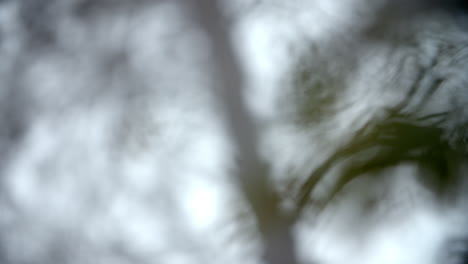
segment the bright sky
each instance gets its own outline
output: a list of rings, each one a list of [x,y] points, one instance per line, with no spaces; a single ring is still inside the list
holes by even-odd
[[[0,45],[0,77],[5,85],[1,88],[0,111],[6,113],[0,146],[3,152],[0,185],[0,262],[12,263],[93,263],[106,264],[143,263],[174,264],[211,263],[259,263],[259,242],[250,213],[232,180],[232,148],[224,130],[221,116],[210,89],[209,60],[209,42],[174,2],[156,3],[133,9],[104,5],[105,15],[90,13],[83,21],[67,13],[73,0],[50,6],[51,12],[25,10],[19,1],[0,2],[0,31],[5,40]],[[305,41],[318,41],[345,30],[350,21],[359,26],[366,22],[357,18],[366,14],[361,0],[331,1],[297,1],[277,1],[255,8],[245,17],[237,21],[233,35],[248,76],[249,102],[256,116],[266,124],[265,149],[273,151],[272,160],[278,181],[290,176],[283,171],[290,169],[297,174],[304,173],[313,164],[320,161],[307,131],[297,130],[277,119],[277,97],[284,88],[282,81],[293,63],[291,59],[303,53]],[[382,222],[362,229],[369,220],[362,220],[360,203],[366,195],[353,197],[336,208],[332,208],[313,224],[306,218],[296,227],[300,257],[307,261],[321,260],[320,264],[397,264],[432,263],[432,255],[446,235],[457,230],[452,225],[458,220],[456,209],[444,215],[427,203],[427,194],[407,177],[400,177],[388,184],[389,204],[396,203],[397,211],[402,194],[418,196],[415,209],[402,208],[400,214],[381,206],[385,216]],[[20,23],[21,11],[48,22],[29,30]],[[52,43],[35,44],[27,38],[35,33],[53,32]],[[344,116],[335,132],[346,129],[348,118]],[[21,130],[16,140],[3,135],[16,130]],[[371,193],[379,192],[383,187],[375,183]],[[411,175],[407,168],[397,175]]]

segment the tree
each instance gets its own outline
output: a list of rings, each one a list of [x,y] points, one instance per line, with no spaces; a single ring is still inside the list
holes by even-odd
[[[466,125],[465,53],[466,31],[460,24],[462,1],[290,1],[248,1],[240,16],[277,12],[282,14],[267,21],[285,50],[282,58],[267,60],[268,64],[284,64],[283,71],[277,70],[271,89],[279,87],[276,109],[266,121],[249,111],[245,98],[253,96],[247,91],[248,67],[238,54],[241,40],[234,38],[235,24],[229,12],[230,1],[157,1],[59,0],[37,1],[22,0],[0,2],[0,31],[2,35],[0,73],[2,79],[0,140],[2,172],[0,183],[0,263],[215,263],[243,262],[242,258],[223,257],[237,250],[239,255],[257,254],[230,247],[259,239],[264,263],[300,263],[310,261],[333,263],[384,263],[371,256],[396,251],[391,263],[431,262],[436,257],[439,244],[452,236],[452,232],[467,229],[456,227],[450,216],[465,217]],[[329,255],[321,254],[320,239],[329,228],[336,233]],[[266,158],[261,153],[266,144],[271,149]],[[252,218],[256,222],[253,229],[244,228]],[[226,218],[212,216],[220,212],[227,214]],[[247,98],[259,103],[264,98]],[[234,210],[247,212],[239,217]],[[254,50],[259,53],[262,47],[259,43]],[[274,177],[283,173],[282,182]]]

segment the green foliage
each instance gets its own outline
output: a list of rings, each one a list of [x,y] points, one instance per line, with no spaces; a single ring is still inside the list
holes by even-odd
[[[340,149],[312,173],[308,179],[302,187],[298,200],[298,208],[303,209],[309,202],[311,193],[317,184],[334,165],[342,161],[346,161],[338,180],[324,200],[317,202],[320,207],[327,204],[352,181],[362,175],[372,172],[377,172],[402,163],[414,163],[424,172],[420,180],[441,199],[449,198],[456,183],[457,179],[453,162],[454,158],[460,154],[453,150],[443,138],[443,129],[431,123],[423,122],[427,117],[415,119],[408,116],[391,114],[385,119],[377,122],[375,121],[370,123],[356,134],[354,139],[347,145]]]

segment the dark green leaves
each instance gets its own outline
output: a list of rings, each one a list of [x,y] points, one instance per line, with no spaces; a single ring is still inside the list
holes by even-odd
[[[451,150],[442,138],[443,130],[432,123],[424,122],[427,118],[412,118],[400,115],[390,115],[384,120],[369,124],[358,132],[350,143],[336,151],[327,161],[313,171],[302,187],[298,196],[297,203],[300,212],[309,202],[310,196],[317,184],[333,166],[339,163],[344,163],[339,178],[333,186],[327,196],[319,202],[322,206],[327,204],[352,181],[361,175],[380,171],[405,162],[415,164],[423,171],[421,179],[437,195],[443,196],[454,182],[448,163],[447,156]]]

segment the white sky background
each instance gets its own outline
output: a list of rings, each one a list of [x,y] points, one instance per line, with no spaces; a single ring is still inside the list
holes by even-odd
[[[0,192],[0,263],[156,263],[160,264],[223,263],[257,263],[259,258],[258,243],[251,219],[229,173],[232,166],[232,148],[223,130],[222,119],[211,92],[209,43],[188,18],[186,13],[171,1],[132,8],[123,4],[103,6],[105,12],[90,13],[83,21],[69,13],[76,1],[67,0],[50,7],[50,13],[32,12],[51,23],[40,25],[33,21],[37,31],[54,35],[50,43],[31,43],[29,31],[19,22],[22,12],[20,2],[7,1],[0,4],[0,28],[3,40],[0,47],[1,109],[4,126],[1,130],[2,172]],[[357,27],[366,22],[355,17],[368,15],[359,11],[359,0],[339,1],[321,1],[277,1],[253,6],[240,20],[235,20],[236,30],[233,34],[249,81],[249,101],[256,116],[265,124],[266,148],[274,151],[275,172],[279,182],[287,176],[280,173],[293,167],[294,173],[301,173],[314,155],[312,147],[306,154],[303,145],[309,143],[307,132],[299,131],[276,119],[276,97],[283,88],[282,78],[293,62],[289,59],[302,53],[304,40],[326,39],[330,32],[345,30],[350,20]],[[425,201],[425,192],[401,178],[395,181],[395,188],[408,187],[408,193],[422,195],[416,210],[406,210],[362,232],[356,232],[360,219],[359,197],[330,211],[314,226],[305,220],[297,228],[301,256],[304,260],[319,259],[325,264],[354,263],[358,264],[387,263],[398,264],[431,263],[431,254],[451,230],[452,215],[441,215]],[[392,198],[398,202],[401,193],[389,191]],[[239,11],[252,3],[239,1]]]
[[[236,210],[241,203],[229,184],[227,170],[229,149],[208,88],[212,78],[204,70],[209,64],[206,42],[181,9],[172,2],[142,6],[108,5],[87,16],[85,22],[67,14],[73,2],[58,2],[49,13],[51,22],[44,30],[51,30],[55,36],[54,43],[30,47],[25,39],[30,35],[17,22],[22,9],[17,1],[3,4],[4,28],[12,47],[4,45],[2,54],[13,58],[3,63],[4,96],[3,101],[16,105],[4,105],[7,126],[19,126],[24,130],[18,142],[6,142],[3,148],[8,152],[4,161],[2,183],[3,197],[0,209],[2,263],[36,262],[42,263],[243,263],[249,256],[249,241],[241,244],[229,242],[242,236],[242,231],[230,226],[238,216]],[[221,218],[218,212],[231,207]]]

